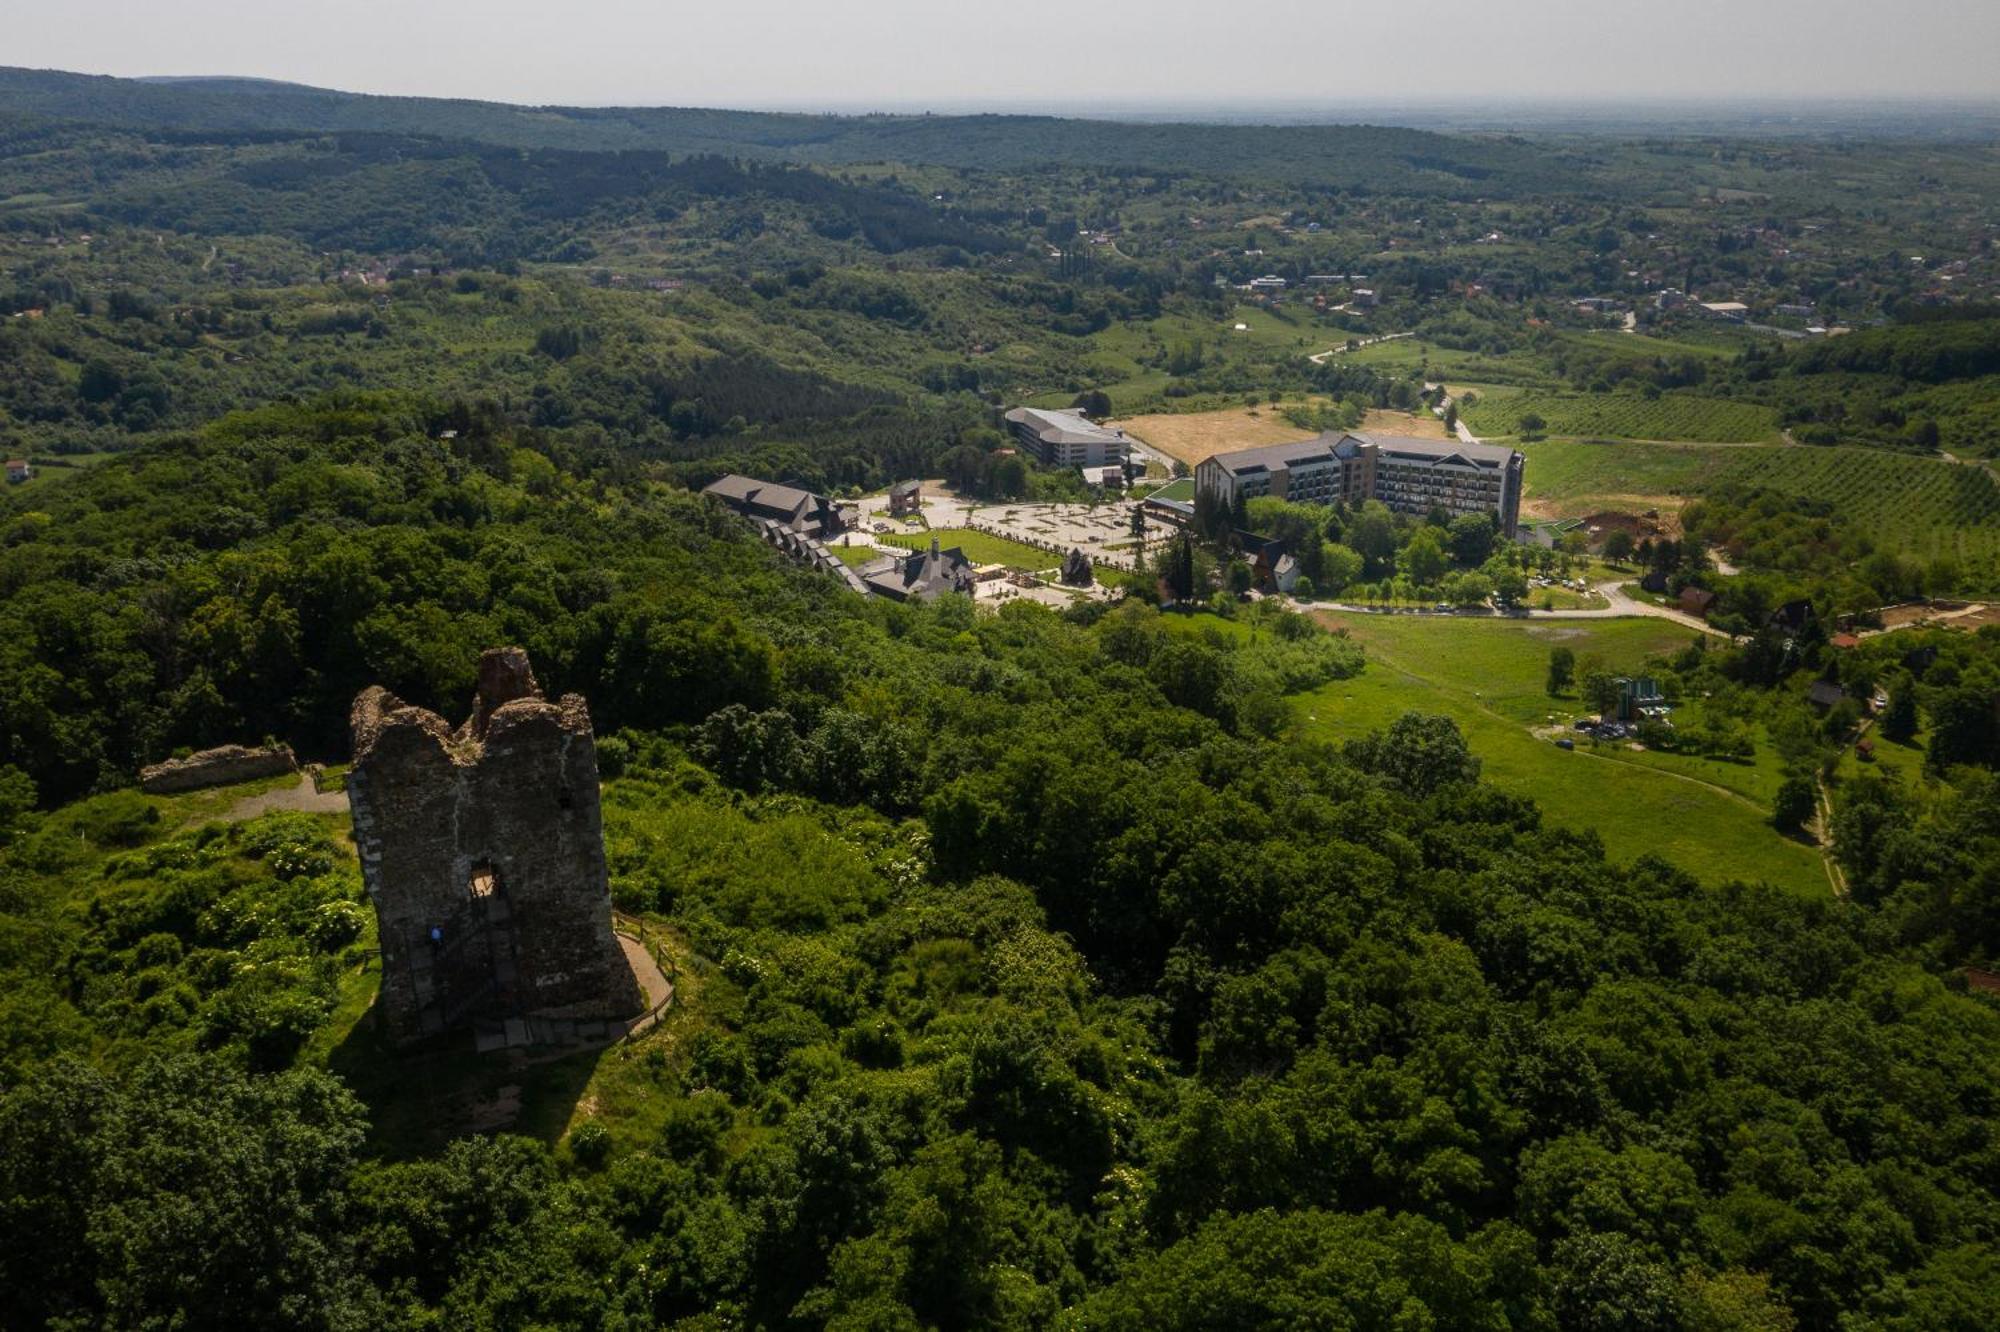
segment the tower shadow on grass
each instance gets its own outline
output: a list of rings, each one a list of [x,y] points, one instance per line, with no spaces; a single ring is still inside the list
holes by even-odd
[[[402,1049],[384,1039],[373,1005],[328,1052],[327,1065],[366,1106],[370,1125],[368,1150],[380,1158],[395,1160],[437,1153],[452,1139],[472,1134],[515,1133],[553,1146],[565,1131],[601,1060],[614,1052],[615,1046],[588,1048],[531,1048],[477,1053],[470,1030],[455,1031]]]

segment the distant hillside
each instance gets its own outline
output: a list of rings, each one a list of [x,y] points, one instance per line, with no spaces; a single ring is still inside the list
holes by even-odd
[[[1559,153],[1520,143],[1381,127],[1139,124],[1032,116],[835,116],[695,109],[532,107],[473,101],[358,95],[261,80],[219,77],[160,82],[0,67],[0,112],[157,130],[246,132],[359,131],[422,135],[524,148],[694,152],[828,164],[885,161],[1006,169],[1052,164],[1164,170],[1276,178],[1350,188],[1491,195],[1575,187],[1575,175]]]

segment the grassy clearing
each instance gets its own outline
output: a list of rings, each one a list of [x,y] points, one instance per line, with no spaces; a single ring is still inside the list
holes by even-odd
[[[1563,752],[1528,729],[1574,712],[1574,700],[1550,700],[1542,690],[1548,650],[1560,642],[1584,657],[1598,655],[1613,669],[1637,667],[1646,656],[1683,647],[1689,632],[1667,622],[1636,618],[1560,625],[1511,621],[1354,617],[1344,622],[1369,654],[1368,670],[1300,698],[1300,712],[1307,732],[1342,741],[1378,728],[1407,709],[1443,713],[1458,722],[1495,785],[1537,799],[1551,824],[1595,830],[1618,859],[1656,853],[1711,883],[1733,878],[1762,879],[1803,893],[1824,893],[1828,886],[1816,851],[1777,835],[1768,823],[1767,800],[1775,781],[1758,767],[1606,748]]]
[[[1366,413],[1359,428],[1364,432],[1430,439],[1447,439],[1452,437],[1446,430],[1442,419],[1428,412],[1410,413],[1386,409],[1373,409]]]
[[[960,548],[975,565],[997,564],[1025,572],[1032,572],[1053,568],[1061,562],[1059,556],[1021,542],[965,528],[939,529],[924,535],[891,535],[880,538],[884,543],[915,550],[927,548],[932,537],[937,539],[942,549]]]
[[[1542,417],[1548,434],[1564,436],[1604,436],[1627,439],[1708,443],[1752,443],[1779,440],[1776,413],[1762,405],[1673,393],[1651,399],[1635,394],[1575,394],[1538,390],[1514,390],[1488,393],[1465,405],[1462,413],[1468,425],[1481,434],[1509,435],[1519,433],[1521,419],[1532,414]]]
[[[1405,371],[1422,368],[1427,378],[1435,382],[1491,384],[1529,387],[1548,386],[1555,382],[1543,361],[1533,353],[1509,353],[1497,355],[1439,347],[1416,337],[1378,343],[1338,353],[1341,359],[1385,369]]]
[[[872,547],[866,546],[843,545],[830,548],[841,562],[852,567],[857,567],[880,557],[882,552]]]

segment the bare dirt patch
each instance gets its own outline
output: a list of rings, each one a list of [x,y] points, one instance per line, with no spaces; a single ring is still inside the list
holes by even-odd
[[[1621,517],[1633,517],[1649,510],[1658,511],[1658,519],[1635,518],[1652,529],[1650,534],[1678,538],[1681,532],[1679,513],[1688,496],[1611,493],[1550,499],[1544,497],[1524,498],[1521,507],[1522,517],[1540,520],[1583,518],[1589,523],[1600,524],[1607,519],[1616,524]]]
[[[1151,414],[1108,423],[1191,468],[1217,453],[1314,438],[1317,433],[1294,426],[1276,411],[1268,408],[1234,408],[1216,411],[1178,414]]]
[[[1442,419],[1428,413],[1415,414],[1386,409],[1374,409],[1366,414],[1359,429],[1365,432],[1421,438],[1445,439],[1450,437],[1445,430]]]

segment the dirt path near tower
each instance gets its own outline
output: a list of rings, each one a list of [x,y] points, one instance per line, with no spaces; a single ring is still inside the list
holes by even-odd
[[[349,803],[346,791],[320,792],[315,789],[309,775],[302,774],[293,786],[278,788],[239,800],[220,816],[223,821],[232,822],[246,821],[276,810],[316,813],[349,813]]]

